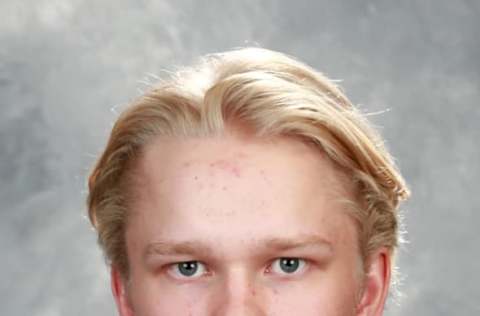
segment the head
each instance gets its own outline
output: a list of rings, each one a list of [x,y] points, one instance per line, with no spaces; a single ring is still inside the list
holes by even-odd
[[[398,204],[408,196],[408,191],[380,137],[336,85],[322,74],[291,57],[265,49],[248,48],[206,56],[195,66],[180,70],[167,80],[162,81],[131,104],[116,121],[105,149],[90,175],[88,205],[90,220],[98,232],[98,239],[111,268],[112,290],[121,316],[188,315],[381,315],[390,285],[394,254],[398,243]]]

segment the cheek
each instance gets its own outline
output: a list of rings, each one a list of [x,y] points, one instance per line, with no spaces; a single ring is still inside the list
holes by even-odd
[[[199,308],[205,309],[200,302],[202,302],[205,289],[194,288],[190,287],[186,290],[180,286],[172,286],[165,282],[163,283],[159,280],[152,279],[148,280],[140,280],[137,282],[132,282],[130,289],[130,300],[136,316],[179,315],[177,316],[204,315],[199,312]]]
[[[285,287],[274,289],[272,293],[271,305],[269,309],[271,315],[292,315],[315,316],[319,315],[330,316],[343,316],[352,315],[355,308],[355,292],[354,287],[346,287],[338,280],[331,282],[324,280],[324,282],[319,282],[310,284],[303,282],[296,285],[291,284]]]

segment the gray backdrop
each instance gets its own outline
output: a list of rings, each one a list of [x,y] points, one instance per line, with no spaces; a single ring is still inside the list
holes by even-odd
[[[96,238],[85,217],[84,204],[87,172],[105,142],[116,112],[144,88],[149,74],[161,74],[175,65],[189,63],[201,54],[247,45],[258,45],[295,55],[335,79],[343,79],[342,85],[354,103],[371,112],[383,112],[371,117],[386,139],[413,191],[412,200],[404,206],[409,244],[402,250],[399,263],[404,279],[402,290],[405,294],[398,305],[390,304],[386,315],[480,315],[479,236],[480,203],[479,180],[480,96],[480,1],[399,1],[157,1],[1,0],[0,5],[0,233],[0,259],[0,315],[115,315],[109,287],[108,274],[96,244]]]

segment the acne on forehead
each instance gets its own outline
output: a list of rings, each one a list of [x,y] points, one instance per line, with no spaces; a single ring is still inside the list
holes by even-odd
[[[327,156],[322,150],[312,143],[308,143],[301,139],[289,136],[277,136],[270,138],[246,138],[246,135],[228,134],[215,138],[193,138],[183,139],[161,136],[146,147],[146,155],[143,156],[144,168],[154,163],[149,157],[162,155],[164,159],[171,160],[180,160],[184,159],[183,166],[188,167],[199,162],[205,162],[204,156],[212,156],[209,149],[215,147],[224,149],[221,153],[222,159],[215,160],[214,156],[209,162],[211,167],[216,167],[220,169],[235,171],[233,168],[235,162],[245,162],[256,160],[260,156],[268,155],[268,152],[276,151],[291,156],[296,156],[303,160],[316,160],[329,164],[332,169],[339,169]],[[172,152],[175,152],[177,157],[172,157]],[[245,148],[242,152],[242,147]],[[293,168],[296,166],[289,166]]]
[[[208,163],[208,165],[211,170],[215,170],[215,169],[223,171],[229,173],[235,177],[240,178],[241,174],[242,167],[238,164],[236,160],[221,159],[217,159]],[[183,163],[182,166],[183,168],[187,168],[191,166],[197,162],[197,161],[193,160],[192,161],[188,161]],[[237,156],[237,157],[241,157],[241,156]],[[246,155],[241,154],[244,156]]]
[[[235,137],[227,136],[219,139],[208,138],[204,139],[178,139],[162,137],[150,145],[141,161],[144,176],[157,185],[167,179],[193,178],[193,180],[203,179],[198,184],[200,188],[211,185],[210,178],[220,172],[229,175],[234,179],[245,181],[250,181],[250,176],[256,174],[268,185],[279,185],[279,178],[277,172],[290,169],[294,172],[287,173],[295,179],[300,179],[293,175],[300,173],[309,175],[301,180],[311,183],[306,189],[314,194],[319,187],[330,190],[330,194],[333,198],[355,200],[353,184],[348,175],[342,170],[319,149],[312,144],[308,144],[300,140],[282,137],[271,140],[255,139],[246,140]],[[280,180],[282,186],[298,185],[291,181],[284,182]],[[314,169],[322,170],[318,174]],[[228,188],[223,185],[224,191]],[[283,155],[288,157],[283,159]]]
[[[253,138],[248,140],[227,135],[225,137],[198,139],[178,139],[161,137],[147,148],[141,162],[144,176],[159,184],[167,178],[171,179],[188,178],[207,180],[220,172],[231,175],[234,180],[250,181],[250,176],[256,174],[270,185],[278,185],[280,180],[282,186],[299,185],[295,181],[301,180],[309,191],[313,192],[321,186],[323,190],[328,190],[332,196],[339,198],[355,198],[353,183],[348,175],[322,152],[319,148],[298,139],[279,137],[267,140]],[[284,181],[279,172],[290,178]],[[298,177],[299,172],[308,176]],[[208,183],[201,181],[201,187]]]

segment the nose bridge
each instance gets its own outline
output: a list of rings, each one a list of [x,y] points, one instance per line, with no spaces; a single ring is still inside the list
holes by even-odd
[[[260,289],[255,280],[255,277],[249,274],[245,269],[240,268],[236,268],[228,271],[222,281],[215,298],[217,308],[215,310],[212,316],[266,316],[266,313],[264,309],[262,297]]]

